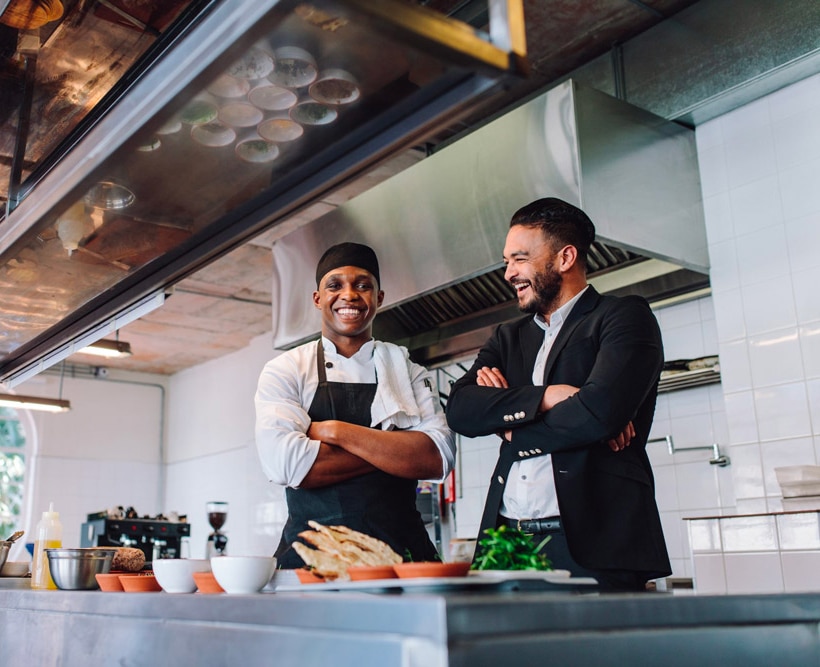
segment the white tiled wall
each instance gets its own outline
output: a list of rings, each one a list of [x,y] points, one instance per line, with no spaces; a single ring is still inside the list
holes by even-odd
[[[738,511],[777,511],[783,506],[773,471],[774,466],[817,463],[820,452],[820,412],[817,399],[817,384],[820,377],[820,300],[815,291],[820,273],[820,75],[816,75],[698,127],[696,134],[712,269],[711,273],[733,477]]]

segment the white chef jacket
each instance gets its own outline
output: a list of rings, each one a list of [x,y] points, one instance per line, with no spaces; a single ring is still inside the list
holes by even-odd
[[[529,519],[559,516],[559,509],[553,471],[552,456],[548,454],[530,459],[514,462],[508,475],[499,514],[512,519]],[[535,386],[544,385],[544,372],[548,356],[555,339],[573,307],[587,288],[586,287],[575,296],[551,314],[549,323],[538,313],[534,318],[537,325],[544,330],[544,341],[537,355],[533,370],[532,381]]]
[[[317,342],[312,341],[279,355],[266,364],[260,376],[255,398],[256,414],[256,446],[263,469],[270,480],[281,485],[297,488],[311,468],[318,454],[320,442],[305,435],[311,423],[308,411],[318,386],[316,363]],[[432,439],[442,457],[442,475],[435,482],[442,482],[455,464],[455,438],[448,426],[441,406],[435,377],[425,368],[411,361],[406,349],[392,344],[372,340],[366,343],[350,358],[340,355],[331,341],[322,337],[328,381],[351,383],[377,383],[376,346],[383,346],[378,352],[393,360],[403,358],[412,388],[412,396],[402,387],[404,396],[416,405],[407,406],[407,412],[419,415],[408,429],[423,432]],[[375,404],[388,389],[383,382],[378,382]],[[394,428],[396,424],[387,421],[374,425],[387,429]],[[395,376],[401,377],[404,369],[396,369]]]

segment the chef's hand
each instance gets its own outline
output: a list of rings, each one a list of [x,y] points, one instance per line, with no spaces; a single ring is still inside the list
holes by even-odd
[[[508,384],[506,379],[500,370],[497,368],[482,367],[477,372],[476,382],[478,386],[502,388],[508,388]]]
[[[622,450],[629,446],[632,438],[635,436],[635,430],[632,422],[630,421],[619,435],[607,442],[608,445],[613,452],[617,452]]]

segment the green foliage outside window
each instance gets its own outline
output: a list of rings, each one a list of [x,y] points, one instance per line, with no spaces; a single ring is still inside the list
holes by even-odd
[[[0,539],[5,539],[16,530],[21,519],[23,504],[23,488],[25,468],[25,435],[15,410],[0,407]]]

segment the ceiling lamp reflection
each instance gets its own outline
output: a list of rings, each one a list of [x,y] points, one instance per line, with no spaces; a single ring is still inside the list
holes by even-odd
[[[132,204],[135,200],[135,196],[133,192],[126,187],[113,181],[103,181],[98,183],[89,190],[84,198],[85,203],[92,207],[107,210],[118,210],[126,208]]]
[[[107,340],[103,339],[95,342],[90,345],[80,349],[78,353],[109,358],[119,358],[131,356],[132,352],[130,343],[124,341],[114,340]]]
[[[65,412],[71,410],[70,401],[61,399],[53,399],[30,396],[6,394],[0,394],[0,407],[7,407],[15,409],[22,409],[44,411],[56,413]]]

